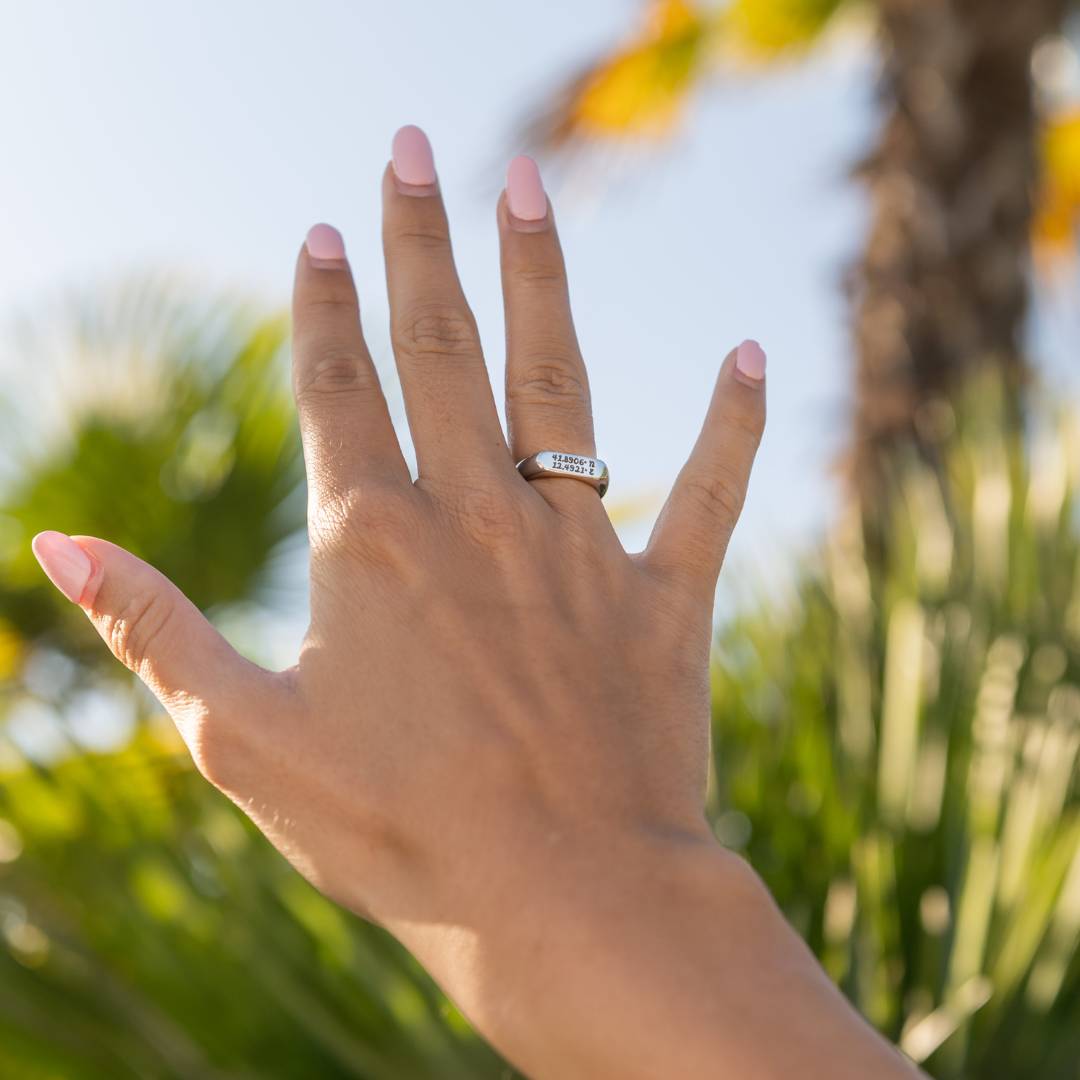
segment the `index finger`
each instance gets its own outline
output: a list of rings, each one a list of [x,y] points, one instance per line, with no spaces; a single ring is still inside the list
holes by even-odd
[[[314,500],[337,497],[372,477],[410,483],[408,467],[401,452],[378,377],[361,330],[358,300],[340,232],[322,223],[311,228],[297,263],[293,303],[293,380],[309,484]]]

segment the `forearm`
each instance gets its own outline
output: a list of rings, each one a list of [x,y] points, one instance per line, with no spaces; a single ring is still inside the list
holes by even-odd
[[[489,931],[458,936],[444,972],[449,987],[488,1038],[531,1076],[569,1078],[731,1077],[746,1080],[797,1076],[835,1079],[915,1077],[919,1072],[867,1026],[842,997],[778,911],[763,885],[746,864],[717,846],[694,843],[606,866],[594,855],[573,873],[547,882],[497,918],[502,922]],[[436,969],[446,943],[429,941]]]

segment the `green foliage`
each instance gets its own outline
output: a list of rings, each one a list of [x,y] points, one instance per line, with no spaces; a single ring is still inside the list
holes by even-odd
[[[116,1079],[128,1077],[328,1077],[399,1078],[509,1075],[409,956],[385,934],[342,912],[304,882],[233,806],[192,771],[182,746],[151,726],[120,752],[73,756],[49,768],[23,768],[5,775],[0,790],[0,928],[0,1075]]]
[[[303,528],[302,461],[285,374],[285,317],[255,315],[239,304],[201,305],[177,299],[168,289],[154,284],[120,292],[109,302],[97,297],[100,313],[75,307],[56,343],[24,333],[8,366],[18,372],[48,371],[44,397],[63,403],[62,428],[52,437],[39,435],[42,417],[28,406],[29,392],[20,384],[21,408],[14,411],[3,439],[17,466],[6,480],[0,500],[0,558],[6,571],[0,595],[0,617],[32,634],[49,628],[71,650],[88,631],[43,579],[27,546],[32,534],[46,528],[107,538],[150,560],[202,607],[250,599],[277,548]]]
[[[743,850],[828,970],[869,1018],[940,1078],[1076,1077],[1080,1051],[1080,800],[1077,766],[1080,729],[1080,434],[1073,419],[1040,417],[1030,446],[1007,443],[995,387],[978,385],[950,443],[948,507],[931,472],[914,462],[904,468],[906,495],[893,527],[895,558],[885,570],[868,566],[851,523],[838,529],[824,558],[806,572],[789,611],[766,604],[724,628],[715,671],[715,766],[711,805],[719,837]]]
[[[203,608],[274,598],[268,581],[282,551],[302,537],[304,510],[300,448],[287,383],[286,320],[255,316],[239,305],[193,305],[152,284],[69,311],[55,346],[36,332],[19,340],[13,371],[46,370],[45,398],[66,398],[54,436],[46,432],[27,377],[0,441],[16,460],[0,495],[0,1018],[0,1076],[118,1080],[125,1077],[475,1077],[510,1075],[409,956],[382,932],[338,910],[298,877],[237,809],[193,771],[184,749],[135,680],[113,661],[80,612],[57,595],[31,558],[28,540],[42,528],[105,536],[157,565]],[[86,750],[85,714],[103,709],[139,718],[134,737],[117,750]]]

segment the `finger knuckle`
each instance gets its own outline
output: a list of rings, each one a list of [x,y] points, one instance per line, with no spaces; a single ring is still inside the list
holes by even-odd
[[[129,597],[117,612],[107,618],[107,641],[112,652],[123,664],[138,675],[143,676],[153,654],[168,640],[175,617],[175,605],[171,599],[156,592],[149,591]]]
[[[309,536],[313,549],[325,552],[337,552],[370,560],[376,554],[407,548],[416,531],[415,513],[407,489],[377,481],[353,485],[338,494],[322,498],[309,516]]]
[[[519,375],[511,379],[508,386],[508,398],[511,403],[528,407],[575,406],[588,413],[589,397],[585,379],[575,370],[576,366],[569,357],[555,354],[547,354],[526,360]]]
[[[732,529],[741,512],[745,496],[745,486],[738,477],[724,467],[706,474],[696,475],[686,481],[685,494],[703,513],[723,527]]]
[[[449,305],[415,309],[398,320],[393,331],[394,345],[399,356],[415,363],[473,356],[478,352],[478,336],[474,321],[468,313]]]
[[[296,302],[294,310],[298,323],[329,321],[337,322],[343,319],[354,320],[358,318],[358,302],[355,290],[350,280],[348,284],[337,287],[325,288],[316,295],[310,295]]]
[[[765,410],[763,404],[755,404],[750,406],[731,410],[724,418],[726,425],[744,439],[751,450],[756,450],[759,445],[763,435],[765,424]]]
[[[370,395],[376,388],[361,356],[355,348],[344,346],[324,346],[315,355],[296,367],[295,384],[297,401],[303,402],[321,399],[331,395],[352,394]]]
[[[393,243],[402,247],[414,250],[420,254],[445,253],[450,241],[449,228],[445,225],[433,222],[424,224],[414,223],[394,229],[392,233],[388,234]]]
[[[491,553],[517,549],[527,528],[526,508],[509,485],[466,487],[443,500],[456,524],[472,542]]]
[[[535,289],[540,292],[563,292],[566,287],[566,275],[563,267],[560,263],[542,262],[524,262],[516,264],[512,270],[514,279],[520,284],[531,289]]]

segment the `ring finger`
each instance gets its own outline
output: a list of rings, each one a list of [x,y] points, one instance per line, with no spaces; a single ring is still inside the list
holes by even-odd
[[[511,451],[516,462],[543,450],[593,457],[595,447],[588,378],[573,326],[564,261],[550,206],[534,161],[521,156],[510,163],[506,190],[498,209],[507,346],[506,371],[506,409]],[[584,484],[553,476],[532,482],[553,506],[599,505],[597,494]]]

